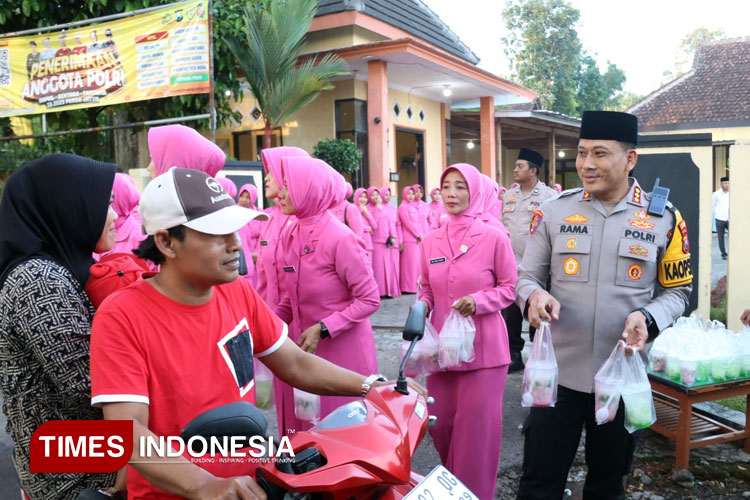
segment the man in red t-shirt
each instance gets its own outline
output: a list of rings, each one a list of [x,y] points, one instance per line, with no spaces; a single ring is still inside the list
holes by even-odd
[[[138,447],[141,436],[178,436],[185,424],[208,409],[235,401],[254,402],[253,356],[261,359],[277,376],[289,384],[312,393],[349,396],[364,395],[371,386],[385,383],[336,366],[297,347],[287,336],[287,326],[276,317],[245,280],[237,280],[241,244],[235,232],[254,218],[268,217],[264,214],[237,206],[214,179],[196,170],[173,168],[147,185],[141,198],[140,213],[148,235],[136,253],[161,265],[160,272],[152,278],[138,281],[109,296],[99,308],[93,322],[91,348],[92,404],[102,406],[105,419],[134,420],[134,451],[127,474],[129,499],[207,498],[238,499],[264,498],[264,493],[250,476],[253,467],[245,463],[193,463],[184,457],[175,464],[173,459],[140,457]]]

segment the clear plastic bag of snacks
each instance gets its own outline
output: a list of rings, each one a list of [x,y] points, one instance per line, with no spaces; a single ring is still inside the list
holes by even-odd
[[[643,361],[639,352],[635,351],[632,355],[624,355],[625,365],[623,372],[623,382],[621,393],[625,406],[625,428],[630,432],[649,427],[656,421],[656,415],[651,388]]]
[[[320,396],[318,395],[309,393],[296,388],[293,389],[294,401],[295,417],[301,420],[309,422],[316,426],[320,419],[321,407]]]
[[[623,371],[625,367],[624,352],[622,345],[618,342],[608,358],[597,372],[594,379],[595,393],[595,419],[598,425],[600,425],[614,420],[618,410],[620,399],[620,394],[623,377]]]
[[[474,352],[473,345],[476,329],[473,319],[470,317],[464,317],[455,309],[451,308],[441,329],[439,336],[439,367],[444,370],[457,367],[463,362],[470,362],[474,360]]]
[[[431,374],[440,371],[438,356],[439,352],[439,344],[438,335],[430,319],[425,320],[425,328],[423,338],[417,342],[407,363],[405,373],[406,377],[420,378]],[[411,342],[402,341],[402,358],[406,353]]]
[[[255,359],[254,364],[255,393],[256,397],[256,407],[263,409],[268,408],[274,404],[273,373],[261,362]]]
[[[537,331],[531,349],[531,353],[524,370],[522,392],[522,406],[550,407],[555,405],[557,396],[557,389],[558,369],[551,337],[549,322],[542,322],[540,327]]]

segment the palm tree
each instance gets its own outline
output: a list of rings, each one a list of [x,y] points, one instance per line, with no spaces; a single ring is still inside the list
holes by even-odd
[[[264,148],[271,147],[271,131],[299,110],[314,100],[322,91],[334,88],[328,81],[332,78],[350,74],[346,62],[334,54],[327,54],[321,58],[311,58],[297,64],[305,42],[305,37],[317,10],[317,0],[272,0],[266,8],[247,3],[243,19],[246,35],[238,37],[223,37],[235,57],[239,68],[243,71],[260,110],[263,114],[265,126]]]

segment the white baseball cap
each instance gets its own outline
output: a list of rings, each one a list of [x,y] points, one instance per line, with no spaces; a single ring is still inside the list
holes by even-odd
[[[253,219],[268,220],[268,214],[238,206],[231,197],[215,179],[204,172],[192,169],[173,167],[148,183],[141,196],[139,208],[146,234],[153,235],[158,229],[169,229],[176,226],[183,225],[199,232],[215,235],[225,235],[237,231]]]

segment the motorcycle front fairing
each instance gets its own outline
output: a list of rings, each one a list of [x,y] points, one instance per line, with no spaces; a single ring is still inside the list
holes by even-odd
[[[400,394],[390,386],[381,386],[371,390],[364,400],[347,404],[330,414],[317,426],[307,431],[297,433],[289,438],[295,455],[311,447],[317,448],[325,463],[316,469],[299,474],[284,473],[271,461],[262,466],[263,476],[273,483],[285,489],[296,492],[317,492],[333,500],[342,500],[389,486],[417,484],[419,476],[411,473],[411,459],[426,431],[428,423],[425,399],[414,391],[407,395]]]

